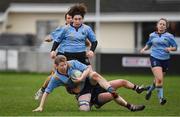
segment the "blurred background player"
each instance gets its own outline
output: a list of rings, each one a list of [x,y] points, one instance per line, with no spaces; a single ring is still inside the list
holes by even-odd
[[[163,81],[165,73],[168,69],[168,64],[170,60],[170,52],[172,51],[176,51],[177,49],[177,45],[174,39],[174,36],[168,32],[166,31],[168,27],[168,22],[166,19],[162,18],[157,22],[156,26],[157,30],[154,32],[150,34],[149,39],[144,48],[142,48],[140,52],[143,53],[147,50],[151,48],[150,60],[151,62],[151,69],[154,76],[154,83],[150,86],[146,88],[150,89],[147,91],[146,98],[146,100],[149,100],[151,96],[152,92],[155,88],[157,89],[159,101],[161,105],[164,105],[166,102],[166,100],[163,95]]]
[[[92,27],[86,26],[88,25],[83,24],[84,15],[86,14],[87,9],[85,5],[83,4],[78,4],[73,6],[72,6],[68,12],[65,18],[67,18],[67,16],[71,16],[72,18],[72,22],[69,20],[68,20],[70,24],[68,24],[56,29],[56,30],[49,35],[50,39],[55,41],[54,42],[51,51],[51,56],[52,60],[57,55],[64,55],[66,56],[68,60],[77,60],[87,65],[91,65],[90,64],[89,58],[91,58],[94,56],[94,52],[96,48],[97,44],[97,39],[96,41],[95,35],[91,28]],[[39,100],[41,97],[43,93],[45,88],[46,88],[48,83],[49,83],[50,77],[44,82],[43,87],[39,89],[35,95],[35,100]],[[57,48],[58,46],[58,52],[56,53],[55,51]],[[87,49],[87,45],[89,49]]]
[[[72,21],[72,16],[69,15],[68,12],[65,14],[65,25],[67,25],[71,23]],[[51,37],[51,35],[47,35],[49,36],[46,36],[44,41],[47,42],[52,42],[53,40]]]
[[[109,99],[109,97],[117,103],[127,108],[132,111],[139,111],[144,109],[146,107],[143,105],[133,105],[128,103],[121,97],[116,93],[115,89],[111,86],[109,82],[108,82],[99,74],[91,70],[90,66],[88,66],[76,60],[67,61],[66,57],[62,55],[58,55],[55,60],[55,64],[56,68],[55,73],[52,77],[48,86],[43,94],[39,107],[32,111],[43,111],[45,101],[49,93],[52,92],[53,89],[59,86],[67,86],[72,88],[70,89],[73,89],[74,94],[78,94],[77,97],[77,98],[79,105],[79,110],[86,111],[90,111],[91,107],[90,103],[91,99],[91,92],[93,88],[97,83],[107,92],[109,96],[103,100],[100,101],[103,101]],[[140,93],[144,90],[143,89],[125,80],[120,82],[122,83],[120,86],[118,80],[110,82],[117,88],[124,85],[125,86],[128,88],[131,88],[135,90],[139,93]],[[82,72],[82,75],[79,77],[74,81],[72,81],[70,77],[73,73],[74,70],[78,70]],[[77,85],[81,85],[82,86],[80,87]],[[83,83],[83,87],[82,84],[79,83]],[[86,77],[88,76],[89,78]]]

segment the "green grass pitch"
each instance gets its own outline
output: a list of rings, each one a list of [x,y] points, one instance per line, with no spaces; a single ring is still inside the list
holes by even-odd
[[[145,104],[146,106],[145,110],[140,112],[131,112],[124,108],[118,105],[114,102],[107,103],[106,105],[99,109],[92,108],[92,111],[88,112],[82,112],[78,111],[77,103],[73,95],[68,94],[63,87],[58,88],[54,90],[52,94],[50,94],[46,103],[44,111],[40,113],[33,113],[32,110],[36,108],[38,104],[38,102],[34,100],[34,94],[38,89],[46,78],[48,74],[26,73],[14,73],[0,72],[0,116],[180,116],[180,76],[166,76],[164,86],[164,92],[167,99],[167,104],[163,106],[160,105],[157,98],[157,92],[153,91],[152,98],[148,101],[145,100],[145,92],[138,94],[131,90],[120,88],[117,92],[128,101],[135,104]],[[103,75],[107,80],[118,79],[126,79],[132,82],[140,85],[141,84],[147,85],[152,83],[152,75],[132,75],[122,74],[124,75],[116,74],[111,75],[105,74]]]

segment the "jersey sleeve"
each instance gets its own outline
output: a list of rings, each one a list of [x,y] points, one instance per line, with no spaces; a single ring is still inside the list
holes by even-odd
[[[64,37],[64,27],[59,27],[49,35],[52,37],[50,38],[57,42],[61,42],[63,37]]]
[[[172,34],[170,37],[170,42],[169,40],[170,46],[177,48],[178,46],[175,40],[175,38]]]
[[[148,45],[150,48],[152,45],[152,39],[153,37],[151,33],[149,36],[148,42],[147,40],[146,45]]]
[[[45,88],[45,92],[50,93],[57,87],[60,86],[64,85],[63,84],[60,80],[56,79],[55,76],[52,76],[48,85],[46,89]]]
[[[89,42],[93,42],[97,41],[96,38],[95,34],[92,29],[92,28],[88,26],[87,29],[87,38],[91,41]]]

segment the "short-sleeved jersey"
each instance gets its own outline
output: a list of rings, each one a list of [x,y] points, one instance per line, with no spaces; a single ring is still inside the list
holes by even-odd
[[[151,46],[151,56],[158,59],[162,60],[166,60],[170,58],[170,53],[165,50],[165,48],[170,47],[176,47],[177,49],[177,45],[174,39],[174,36],[171,34],[167,32],[166,32],[162,34],[158,34],[157,32],[154,32],[150,34],[148,42],[145,44],[148,45],[150,48]]]
[[[50,34],[52,39],[55,41],[60,43],[60,47],[58,48],[58,52],[64,53],[65,52],[75,53],[76,52],[84,52],[86,51],[86,47],[85,42],[87,38],[88,40],[89,38],[90,42],[95,42],[96,40],[95,34],[94,33],[91,28],[92,27],[86,26],[88,25],[83,24],[78,28],[76,28],[71,24],[67,25],[65,25],[56,29],[55,31]]]
[[[77,84],[73,82],[72,81],[72,80],[68,77],[72,75],[74,70],[78,70],[82,72],[87,69],[87,66],[85,64],[78,62],[80,61],[74,60],[70,60],[72,61],[68,61],[69,66],[67,72],[67,74],[66,75],[59,73],[56,69],[55,72],[50,81],[46,89],[45,88],[45,92],[49,93],[53,91],[53,89],[59,86],[66,86],[72,88],[77,86]],[[81,85],[81,88],[85,87],[84,86],[84,84],[82,84],[83,82],[78,85]]]

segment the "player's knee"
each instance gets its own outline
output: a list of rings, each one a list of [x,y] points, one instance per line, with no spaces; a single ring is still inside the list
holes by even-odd
[[[159,85],[163,83],[162,79],[160,78],[159,77],[156,81],[156,84]]]
[[[99,77],[98,73],[93,71],[92,73],[91,71],[90,77],[94,79],[98,79]]]
[[[122,86],[126,86],[127,85],[127,81],[125,80],[121,80],[121,82]]]
[[[158,80],[158,84],[162,84],[162,81],[160,80]]]
[[[97,77],[98,76],[97,72],[93,71],[91,73],[92,78],[93,77]]]
[[[118,94],[115,92],[111,93],[111,94],[114,99],[118,98]]]

